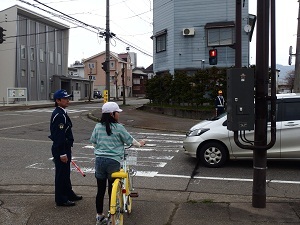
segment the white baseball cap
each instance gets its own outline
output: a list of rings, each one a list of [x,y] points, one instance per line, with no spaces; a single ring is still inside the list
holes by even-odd
[[[123,110],[119,108],[118,104],[114,102],[106,102],[102,107],[102,113],[107,113],[118,112],[122,112]]]

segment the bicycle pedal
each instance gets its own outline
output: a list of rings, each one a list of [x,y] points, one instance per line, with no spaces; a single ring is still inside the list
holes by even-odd
[[[129,196],[133,198],[135,197],[139,197],[139,194],[136,192],[131,192]]]

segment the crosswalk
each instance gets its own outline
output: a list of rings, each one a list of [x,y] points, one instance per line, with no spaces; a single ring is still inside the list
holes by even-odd
[[[18,113],[46,113],[44,112],[48,113],[52,113],[53,111],[53,109],[49,108],[45,108],[41,109],[35,109],[29,110],[15,111]],[[67,110],[67,112],[68,114],[79,113],[88,111],[88,109],[69,109],[71,110]]]
[[[172,133],[150,132],[143,133],[135,132],[131,132],[132,136],[137,140],[144,139],[146,140],[146,145],[140,148],[132,147],[127,150],[128,156],[136,160],[133,164],[135,169],[137,171],[136,176],[147,177],[154,177],[160,173],[163,173],[164,169],[172,160],[178,153],[182,148],[182,141],[185,135]],[[73,151],[73,161],[80,166],[81,170],[85,173],[95,173],[94,167],[95,157],[93,151],[93,146],[89,144],[85,145],[81,145],[81,149],[77,151]],[[47,169],[47,167],[41,163],[35,163],[26,167],[29,169]],[[74,167],[73,170],[77,170]],[[53,168],[48,168],[49,169],[54,169]]]

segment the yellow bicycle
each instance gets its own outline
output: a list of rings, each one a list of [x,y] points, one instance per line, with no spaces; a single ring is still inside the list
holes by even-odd
[[[112,178],[115,178],[115,181],[113,183],[110,204],[110,209],[109,216],[111,225],[123,225],[124,213],[130,214],[132,210],[132,197],[138,197],[138,193],[134,192],[133,185],[133,177],[137,172],[132,168],[130,168],[130,165],[136,165],[137,157],[135,156],[128,156],[128,154],[124,154],[124,159],[120,171],[112,173]]]

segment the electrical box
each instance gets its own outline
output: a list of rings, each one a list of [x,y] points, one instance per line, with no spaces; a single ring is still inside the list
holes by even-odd
[[[244,68],[233,68],[227,70],[227,129],[232,131],[247,130],[254,130],[255,117],[254,98],[254,69]]]

